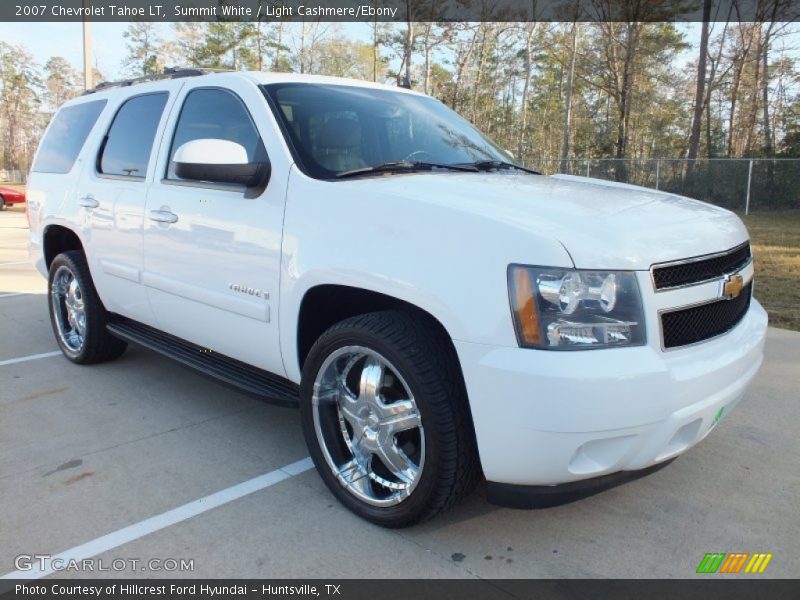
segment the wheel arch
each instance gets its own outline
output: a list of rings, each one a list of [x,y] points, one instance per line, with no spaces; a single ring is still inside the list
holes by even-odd
[[[49,225],[45,228],[42,236],[43,252],[46,268],[48,269],[57,255],[63,252],[73,250],[79,250],[85,252],[83,244],[77,233],[68,227],[62,225],[54,224]]]
[[[297,317],[295,354],[291,360],[296,361],[298,372],[302,372],[303,365],[313,344],[329,327],[342,320],[356,315],[385,310],[398,310],[412,314],[425,321],[442,334],[461,370],[453,339],[444,323],[432,313],[416,304],[394,296],[364,288],[338,284],[318,284],[306,290],[300,302]]]

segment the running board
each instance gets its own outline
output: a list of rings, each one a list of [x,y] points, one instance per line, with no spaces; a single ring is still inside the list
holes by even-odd
[[[287,380],[242,362],[214,352],[202,347],[135,321],[116,315],[107,325],[108,331],[117,338],[149,349],[175,360],[235,389],[269,403],[284,406],[295,407],[299,406],[299,386]]]

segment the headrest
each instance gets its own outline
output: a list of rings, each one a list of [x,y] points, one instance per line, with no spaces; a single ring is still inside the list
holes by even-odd
[[[319,135],[318,146],[326,148],[358,148],[361,144],[361,126],[356,120],[350,119],[338,118],[327,121],[322,127]]]

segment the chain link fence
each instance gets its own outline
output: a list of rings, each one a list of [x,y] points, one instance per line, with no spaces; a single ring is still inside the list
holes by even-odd
[[[665,158],[655,159],[618,159],[593,158],[589,159],[568,159],[563,166],[560,159],[544,159],[531,161],[531,166],[549,174],[560,172],[634,184],[695,198],[747,214],[753,211],[800,208],[800,159],[698,159],[694,160]]]
[[[561,159],[541,159],[530,161],[528,165],[549,174],[560,172],[636,184],[707,201],[720,206],[747,214],[754,211],[800,208],[800,159],[698,159],[694,160],[666,158],[654,159],[615,159],[601,158],[579,159],[575,158],[565,161],[563,170]],[[25,184],[27,179],[26,171],[0,169],[0,182]]]

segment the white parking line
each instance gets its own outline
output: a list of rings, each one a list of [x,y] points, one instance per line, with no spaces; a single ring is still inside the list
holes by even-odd
[[[15,293],[10,293],[0,294],[0,298],[14,297],[28,294],[28,292],[13,292]]]
[[[34,264],[30,261],[20,261],[16,262],[12,262],[0,263],[0,267],[6,266],[19,265],[24,265],[22,264],[34,266],[32,265]]]
[[[4,366],[14,364],[57,356],[63,353],[60,351],[55,351],[46,353],[31,355],[10,359],[0,361],[0,366]]]
[[[118,530],[50,557],[49,567],[43,569],[37,568],[27,571],[16,571],[3,575],[0,579],[38,579],[56,572],[52,565],[65,565],[71,560],[79,561],[93,557],[110,550],[233,501],[281,482],[306,471],[314,467],[310,456],[301,460],[186,504]]]

